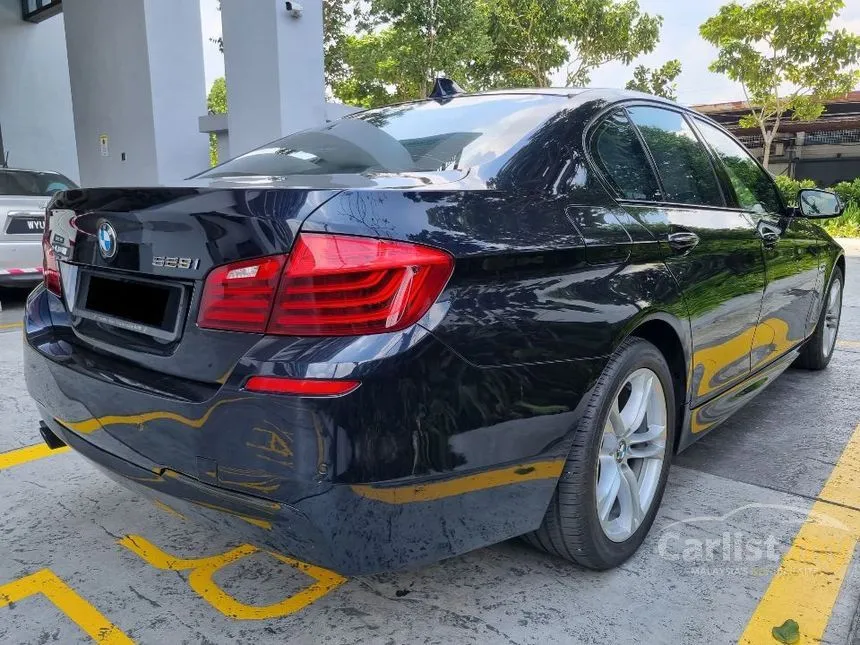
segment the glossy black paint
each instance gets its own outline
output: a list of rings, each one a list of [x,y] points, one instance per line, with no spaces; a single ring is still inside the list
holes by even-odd
[[[215,524],[315,563],[347,573],[363,573],[429,562],[529,531],[539,525],[562,470],[577,420],[609,356],[629,334],[643,335],[663,349],[677,379],[681,448],[720,423],[785,369],[813,329],[824,291],[842,251],[818,225],[783,213],[754,214],[737,208],[728,182],[713,159],[725,203],[717,208],[619,199],[593,164],[588,132],[607,112],[632,102],[679,108],[625,92],[587,91],[559,101],[559,110],[484,166],[438,173],[197,179],[182,188],[98,189],[63,192],[50,206],[52,231],[60,233],[65,293],[74,293],[80,271],[95,269],[119,276],[163,279],[181,286],[189,298],[180,341],[167,342],[70,315],[67,303],[39,287],[28,300],[25,319],[25,374],[29,390],[52,433],[118,477],[184,511],[195,509]],[[239,259],[289,252],[298,231],[317,231],[411,241],[445,249],[456,258],[455,273],[438,301],[418,324],[401,332],[359,337],[317,338],[281,337],[203,330],[195,325],[203,281],[209,268]],[[360,379],[359,389],[339,398],[268,397],[241,389],[248,377],[259,375]],[[120,251],[111,262],[97,254],[95,230],[106,218],[117,230]],[[158,255],[199,259],[194,270],[152,266]],[[680,252],[669,245],[667,236],[676,231],[695,232],[699,244]],[[766,246],[759,230],[765,224],[778,233],[774,244]]]

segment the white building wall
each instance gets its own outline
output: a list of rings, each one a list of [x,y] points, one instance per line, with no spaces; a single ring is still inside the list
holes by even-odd
[[[64,20],[62,15],[51,18],[41,23],[33,24],[21,21],[21,0],[0,0],[0,124],[10,166],[58,171],[76,181],[80,179],[77,156],[64,28]]]

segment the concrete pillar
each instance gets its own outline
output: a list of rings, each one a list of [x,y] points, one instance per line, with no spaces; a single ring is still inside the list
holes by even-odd
[[[84,186],[107,185],[118,186],[171,184],[208,167],[208,138],[198,131],[198,117],[206,112],[202,38],[200,10],[197,2],[169,0],[65,0],[63,4],[68,61],[81,182]]]
[[[238,155],[284,135],[325,123],[325,92],[322,15],[322,0],[302,0],[302,14],[295,18],[282,0],[222,0],[221,10],[228,106],[228,121],[231,155]]]

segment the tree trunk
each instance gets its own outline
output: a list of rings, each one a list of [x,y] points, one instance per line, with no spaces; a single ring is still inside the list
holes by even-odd
[[[765,169],[769,171],[769,164],[771,145],[775,135],[774,130],[769,133],[764,133],[763,138],[763,155],[762,164]]]

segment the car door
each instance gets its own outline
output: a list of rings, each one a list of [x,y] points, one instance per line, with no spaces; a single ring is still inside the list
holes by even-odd
[[[750,350],[758,319],[764,285],[764,266],[759,239],[754,222],[744,213],[727,205],[711,156],[681,112],[652,104],[633,104],[625,107],[626,118],[633,124],[657,178],[657,194],[645,199],[625,199],[623,203],[665,244],[665,261],[681,290],[690,320],[692,343],[691,404],[695,407],[744,379],[751,370]]]
[[[751,352],[753,370],[763,367],[796,346],[813,331],[816,319],[814,309],[816,294],[821,288],[823,266],[820,262],[820,243],[815,234],[812,223],[804,219],[789,217],[773,179],[746,150],[740,143],[716,126],[702,119],[694,118],[695,125],[716,156],[733,192],[732,201],[755,222],[759,235],[766,268],[766,281],[760,318],[753,340]]]

